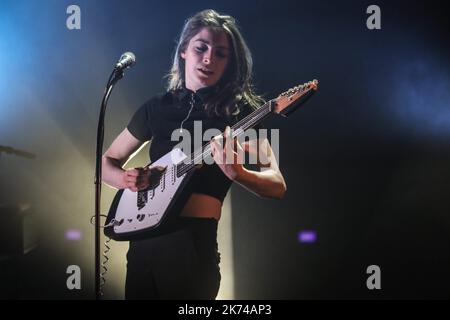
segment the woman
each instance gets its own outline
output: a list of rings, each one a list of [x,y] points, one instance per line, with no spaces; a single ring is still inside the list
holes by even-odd
[[[232,182],[236,182],[262,197],[282,198],[286,190],[285,182],[274,157],[270,156],[272,151],[267,139],[250,141],[241,145],[230,138],[230,126],[260,105],[262,100],[252,91],[251,80],[252,61],[250,52],[232,17],[219,14],[212,10],[205,10],[188,19],[181,34],[175,54],[167,92],[154,97],[138,109],[127,126],[113,142],[103,157],[103,181],[116,189],[128,188],[133,191],[145,189],[163,168],[150,169],[146,168],[122,169],[132,154],[145,142],[151,140],[150,157],[153,162],[170,151],[176,142],[170,140],[173,130],[186,130],[193,132],[194,121],[201,121],[203,131],[214,127],[225,133],[222,137],[216,136],[211,142],[211,148],[216,164],[204,166],[196,171],[184,190],[187,201],[179,215],[181,223],[179,228],[162,236],[131,242],[127,257],[126,299],[215,299],[220,285],[219,256],[217,249],[217,225],[221,215],[222,202]],[[222,161],[231,155],[233,160],[238,152],[258,153],[258,147],[267,164],[258,171],[249,170],[236,161]]]

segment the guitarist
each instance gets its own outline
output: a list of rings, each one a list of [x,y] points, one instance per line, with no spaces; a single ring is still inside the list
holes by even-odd
[[[216,136],[210,141],[215,164],[204,165],[195,172],[184,192],[189,192],[186,203],[180,213],[181,228],[161,236],[131,242],[127,256],[127,270],[125,294],[126,299],[216,299],[220,284],[219,257],[217,246],[217,228],[221,213],[222,203],[232,183],[237,182],[249,190],[262,197],[282,199],[286,190],[286,185],[267,139],[250,141],[240,144],[230,137],[230,126],[250,113],[262,103],[262,99],[253,92],[251,83],[252,63],[251,54],[233,18],[227,15],[221,15],[213,10],[205,10],[196,14],[186,22],[179,39],[170,73],[167,92],[152,98],[138,109],[127,126],[116,138],[103,156],[102,181],[115,188],[136,191],[145,189],[165,168],[145,168],[123,169],[124,165],[145,142],[151,140],[150,159],[156,160],[170,151],[176,142],[171,141],[172,130],[193,130],[194,121],[202,121],[202,129],[217,128],[225,133],[221,136]],[[259,154],[266,164],[258,171],[249,170],[236,160],[237,154],[244,152]]]

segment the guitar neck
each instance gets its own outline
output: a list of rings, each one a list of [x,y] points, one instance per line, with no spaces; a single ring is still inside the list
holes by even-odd
[[[317,89],[318,80],[314,80],[302,85],[292,88],[281,94],[276,98],[269,101],[239,121],[231,127],[231,136],[233,139],[239,136],[249,129],[255,126],[264,120],[269,114],[274,113],[279,114],[286,117],[297,109],[312,96]],[[206,143],[202,148],[193,153],[182,163],[178,164],[176,170],[178,178],[179,177],[195,168],[196,165],[203,163],[203,159],[211,155],[210,143]]]
[[[274,101],[270,100],[260,107],[236,123],[231,127],[231,136],[233,139],[239,136],[249,129],[252,128],[263,121],[272,111],[272,105]],[[211,152],[211,148],[209,143],[205,143],[200,150],[199,149],[190,155],[186,160],[186,161],[177,165],[177,176],[180,176],[192,170],[197,165],[201,163],[204,158],[210,156]]]

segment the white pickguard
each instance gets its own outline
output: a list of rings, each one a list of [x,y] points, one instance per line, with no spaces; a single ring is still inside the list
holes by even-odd
[[[167,167],[166,171],[162,176],[159,185],[154,188],[147,191],[147,203],[139,210],[137,205],[138,197],[138,192],[134,192],[128,189],[124,190],[119,202],[114,219],[115,219],[114,232],[118,234],[137,231],[150,228],[157,226],[160,222],[171,202],[177,190],[186,176],[186,173],[178,178],[176,174],[176,165],[184,160],[187,156],[179,149],[174,149],[154,163],[150,167],[160,166]]]

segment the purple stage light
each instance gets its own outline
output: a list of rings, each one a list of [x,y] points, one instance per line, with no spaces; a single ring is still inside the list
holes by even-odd
[[[82,234],[80,230],[72,229],[68,229],[70,230],[66,230],[65,235],[65,236],[67,240],[76,241],[80,240],[82,238]]]
[[[301,243],[312,243],[316,242],[317,238],[317,234],[316,231],[310,230],[302,230],[298,232],[298,241]]]

